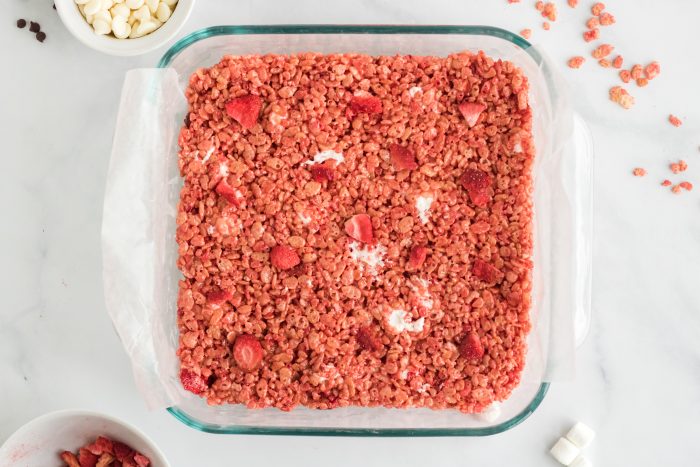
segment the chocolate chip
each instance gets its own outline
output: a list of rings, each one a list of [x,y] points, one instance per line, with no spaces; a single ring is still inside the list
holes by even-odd
[[[36,34],[36,38],[38,41],[43,43],[46,38],[46,34],[45,33],[40,31]]]
[[[18,19],[16,24],[18,28],[23,28],[25,27],[27,23],[26,20],[22,19]]]
[[[55,10],[56,9],[55,2],[52,6],[53,9]]]
[[[30,21],[30,25],[29,30],[34,33],[38,33],[40,30],[40,24],[32,21]]]

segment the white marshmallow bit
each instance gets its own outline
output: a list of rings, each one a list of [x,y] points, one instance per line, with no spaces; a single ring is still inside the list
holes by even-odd
[[[499,402],[494,402],[487,407],[481,412],[476,415],[478,419],[485,422],[492,423],[496,421],[501,415],[501,410]]]
[[[144,4],[144,0],[125,0],[125,3],[130,9],[135,10],[139,9]]]
[[[93,28],[94,26],[94,22],[99,20],[103,21],[108,24],[111,24],[112,18],[109,12],[104,10],[101,10],[93,16]]]
[[[158,7],[159,3],[160,0],[145,0],[145,3],[149,9],[152,15],[155,15],[155,13]]]
[[[86,3],[84,8],[84,12],[86,16],[90,15],[94,15],[99,11],[101,10],[101,0],[90,0],[90,1]]]
[[[127,23],[125,18],[120,16],[116,16],[113,20],[111,25],[113,33],[117,38],[122,39],[127,38],[131,31],[131,26]]]
[[[131,11],[125,4],[121,3],[122,4],[117,4],[112,7],[111,12],[113,18],[118,17],[122,17],[126,22],[126,19],[130,17]]]
[[[570,465],[569,467],[592,467],[592,463],[585,457],[583,455],[579,455]]]
[[[151,18],[151,14],[147,6],[144,5],[137,10],[131,13],[138,20],[143,23]]]
[[[566,466],[568,466],[576,459],[580,452],[578,447],[565,438],[561,437],[550,450],[550,454],[560,463]]]
[[[109,23],[101,19],[96,19],[93,23],[92,25],[96,34],[103,35],[109,34],[111,31],[111,23]]]
[[[583,423],[578,421],[569,431],[566,435],[566,438],[581,449],[585,448],[591,443],[595,436],[595,431]]]
[[[172,12],[170,8],[166,3],[163,2],[159,3],[159,4],[155,13],[155,15],[159,21],[163,22],[167,21],[170,17]]]

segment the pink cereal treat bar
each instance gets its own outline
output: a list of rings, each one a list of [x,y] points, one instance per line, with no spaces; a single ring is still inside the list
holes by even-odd
[[[205,398],[209,404],[243,404],[250,408],[274,407],[287,411],[299,405],[319,409],[354,406],[453,408],[471,414],[507,397],[519,383],[525,360],[532,286],[532,171],[534,152],[527,77],[511,63],[468,52],[442,57],[299,54],[225,57],[216,65],[193,73],[186,94],[190,110],[179,136],[179,168],[183,183],[177,217],[178,266],[184,276],[179,284],[178,307],[180,378],[184,389]]]

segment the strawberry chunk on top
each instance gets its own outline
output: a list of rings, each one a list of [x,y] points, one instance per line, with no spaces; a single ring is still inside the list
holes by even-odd
[[[293,268],[300,263],[300,257],[294,249],[290,247],[278,245],[272,248],[270,255],[271,262],[273,266],[281,270],[287,270]]]
[[[334,173],[333,169],[325,165],[317,164],[312,166],[310,170],[313,180],[318,182],[331,181],[334,179]]]
[[[126,460],[131,458],[134,452],[130,447],[125,444],[118,441],[113,441],[114,448],[114,452],[115,456],[118,461],[123,462]]]
[[[380,338],[376,334],[370,326],[364,326],[357,331],[356,339],[361,348],[365,350],[376,351],[381,350],[383,346]]]
[[[348,219],[345,224],[345,232],[354,239],[364,243],[373,243],[373,230],[370,217],[366,214],[357,214]]]
[[[220,290],[215,292],[211,292],[206,295],[207,302],[212,305],[216,306],[220,306],[233,297],[233,295],[230,291]]]
[[[458,107],[461,113],[464,117],[467,123],[470,128],[475,126],[481,113],[487,108],[486,105],[477,103],[466,102],[462,102]]]
[[[80,467],[95,467],[99,457],[92,453],[86,448],[79,448],[78,460],[80,464]]]
[[[407,265],[409,269],[415,270],[420,269],[424,262],[427,256],[428,250],[425,246],[414,246],[411,250],[408,263]]]
[[[246,371],[252,370],[258,367],[263,357],[263,350],[261,344],[253,335],[243,334],[236,338],[233,349],[233,353],[234,359],[240,368]]]
[[[349,110],[354,114],[366,113],[367,114],[381,114],[383,111],[383,106],[381,100],[377,97],[372,95],[367,92],[357,92],[351,99],[349,105]]]
[[[229,203],[235,206],[240,206],[242,202],[243,197],[240,191],[229,185],[226,179],[222,179],[216,186],[215,191]]]
[[[150,464],[150,459],[147,457],[137,452],[134,456],[134,460],[137,466],[140,467],[148,467]]]
[[[104,453],[114,454],[114,450],[112,441],[100,435],[92,444],[86,446],[86,449],[92,453],[98,456]]]
[[[484,348],[479,336],[475,331],[471,331],[461,340],[459,347],[459,353],[463,358],[471,360],[481,359],[484,354]]]
[[[492,182],[491,176],[485,172],[475,169],[467,169],[462,176],[460,180],[461,184],[467,191],[473,203],[478,206],[483,206],[487,204],[490,198],[489,192]]]
[[[262,101],[259,96],[253,95],[247,95],[239,97],[233,98],[226,102],[225,107],[226,113],[235,120],[245,129],[249,130],[254,127],[257,122],[262,106]]]
[[[207,390],[208,386],[206,382],[203,377],[191,371],[186,369],[182,369],[180,373],[180,379],[183,386],[186,390],[191,392],[195,394],[201,394]],[[118,456],[116,441],[114,444],[114,453]]]
[[[503,273],[492,265],[478,258],[475,260],[471,271],[473,275],[482,281],[490,284],[500,282],[503,277]]]
[[[398,170],[415,170],[418,166],[414,154],[406,147],[396,144],[391,144],[389,148],[391,161],[394,167]]]

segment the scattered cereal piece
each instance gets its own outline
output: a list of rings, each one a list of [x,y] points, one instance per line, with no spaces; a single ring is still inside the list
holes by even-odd
[[[483,345],[479,336],[475,331],[471,331],[460,341],[459,350],[460,356],[465,359],[472,360],[477,360],[482,358],[484,354],[484,350]]]
[[[472,202],[478,206],[483,206],[488,203],[489,197],[488,192],[491,186],[492,182],[491,176],[481,170],[471,169],[467,169],[461,177],[460,181],[462,185],[467,191]]]
[[[615,23],[616,22],[615,18],[612,14],[605,12],[599,16],[601,26],[609,26]]]
[[[272,265],[276,268],[282,270],[287,270],[297,266],[300,262],[300,258],[297,252],[292,248],[287,246],[277,245],[270,250],[270,260]]]
[[[621,79],[624,83],[629,83],[631,79],[631,74],[629,70],[621,70],[619,73],[619,75]]]
[[[585,41],[586,42],[590,42],[598,39],[600,34],[600,30],[597,28],[595,28],[590,30],[583,33],[583,37]]]
[[[409,259],[407,264],[407,268],[411,270],[418,270],[422,265],[427,257],[428,249],[423,246],[415,246],[411,249]]]
[[[671,124],[676,127],[680,127],[682,125],[682,121],[677,117],[672,114],[670,115],[669,115],[668,119]]]
[[[475,126],[481,113],[487,108],[485,104],[481,104],[469,102],[462,102],[458,107],[461,113],[464,117],[467,123],[470,128]]]
[[[680,185],[676,185],[672,187],[671,191],[675,194],[679,194],[681,191],[681,189]]]
[[[186,369],[182,369],[180,373],[180,379],[184,389],[195,394],[201,394],[207,390],[208,386],[206,382],[203,377],[191,371]]]
[[[623,57],[620,55],[619,55],[615,57],[612,63],[614,68],[620,69],[622,67],[623,63]]]
[[[236,339],[233,348],[233,356],[236,363],[243,371],[250,371],[256,369],[262,360],[263,356],[263,350],[261,344],[254,336],[247,334],[241,334]]]
[[[508,2],[509,4],[518,3],[521,1],[519,0],[508,0]]]
[[[691,191],[693,188],[693,184],[687,181],[683,181],[685,182],[681,182],[678,186],[688,191]]]
[[[578,4],[578,0],[569,0],[567,1],[568,5],[572,8],[575,8]]]
[[[539,0],[535,3],[535,7],[538,11],[542,12],[544,9],[544,2]]]
[[[611,66],[611,62],[609,60],[605,59],[600,59],[598,62],[600,66],[604,68],[608,68]]]
[[[598,17],[591,17],[586,23],[586,27],[589,29],[594,29],[600,26],[600,22]]]
[[[532,30],[528,28],[521,30],[520,33],[521,36],[526,39],[530,39],[531,38]]]
[[[542,16],[547,18],[548,19],[553,22],[556,21],[557,17],[557,9],[555,3],[551,2],[546,2],[543,8],[542,15]]]
[[[373,230],[370,217],[366,214],[357,214],[348,219],[345,224],[345,233],[354,239],[364,243],[373,243]]]
[[[595,3],[591,8],[591,11],[594,16],[600,16],[604,9],[605,9],[605,5],[601,2],[597,2],[599,3]]]
[[[636,64],[630,69],[631,77],[632,79],[636,80],[642,77],[643,69],[641,65],[637,64]]]
[[[629,109],[633,106],[635,101],[633,96],[632,96],[623,88],[619,86],[615,86],[610,89],[609,94],[610,100],[618,104],[625,109]]]
[[[658,76],[660,72],[660,66],[658,62],[654,61],[647,65],[644,70],[647,79],[651,80]]]
[[[542,27],[543,29],[549,31],[551,27],[550,23],[546,22],[543,22]]]
[[[585,58],[581,56],[577,56],[570,58],[567,63],[570,68],[572,68],[576,69],[580,68],[585,61]]]
[[[609,44],[602,44],[592,51],[592,56],[597,59],[601,59],[606,57],[614,50],[614,46],[613,46]]]
[[[245,96],[236,97],[226,102],[225,107],[226,113],[240,124],[244,129],[249,130],[254,127],[257,122],[262,106],[262,101],[260,97],[255,95],[243,95]]]
[[[396,170],[413,170],[419,167],[418,166],[414,154],[406,147],[396,144],[391,144],[389,148],[391,162]]]
[[[636,83],[638,87],[644,87],[648,85],[648,79],[644,77],[643,77],[636,79]]]
[[[688,165],[687,164],[684,160],[679,160],[679,162],[677,163],[671,163],[669,166],[670,170],[675,174],[677,174],[683,172],[687,169]]]
[[[643,168],[635,168],[633,171],[633,175],[638,177],[642,177],[646,175],[647,173],[647,171]]]
[[[668,186],[672,185],[672,182],[670,180],[666,179],[660,184],[663,186]]]

